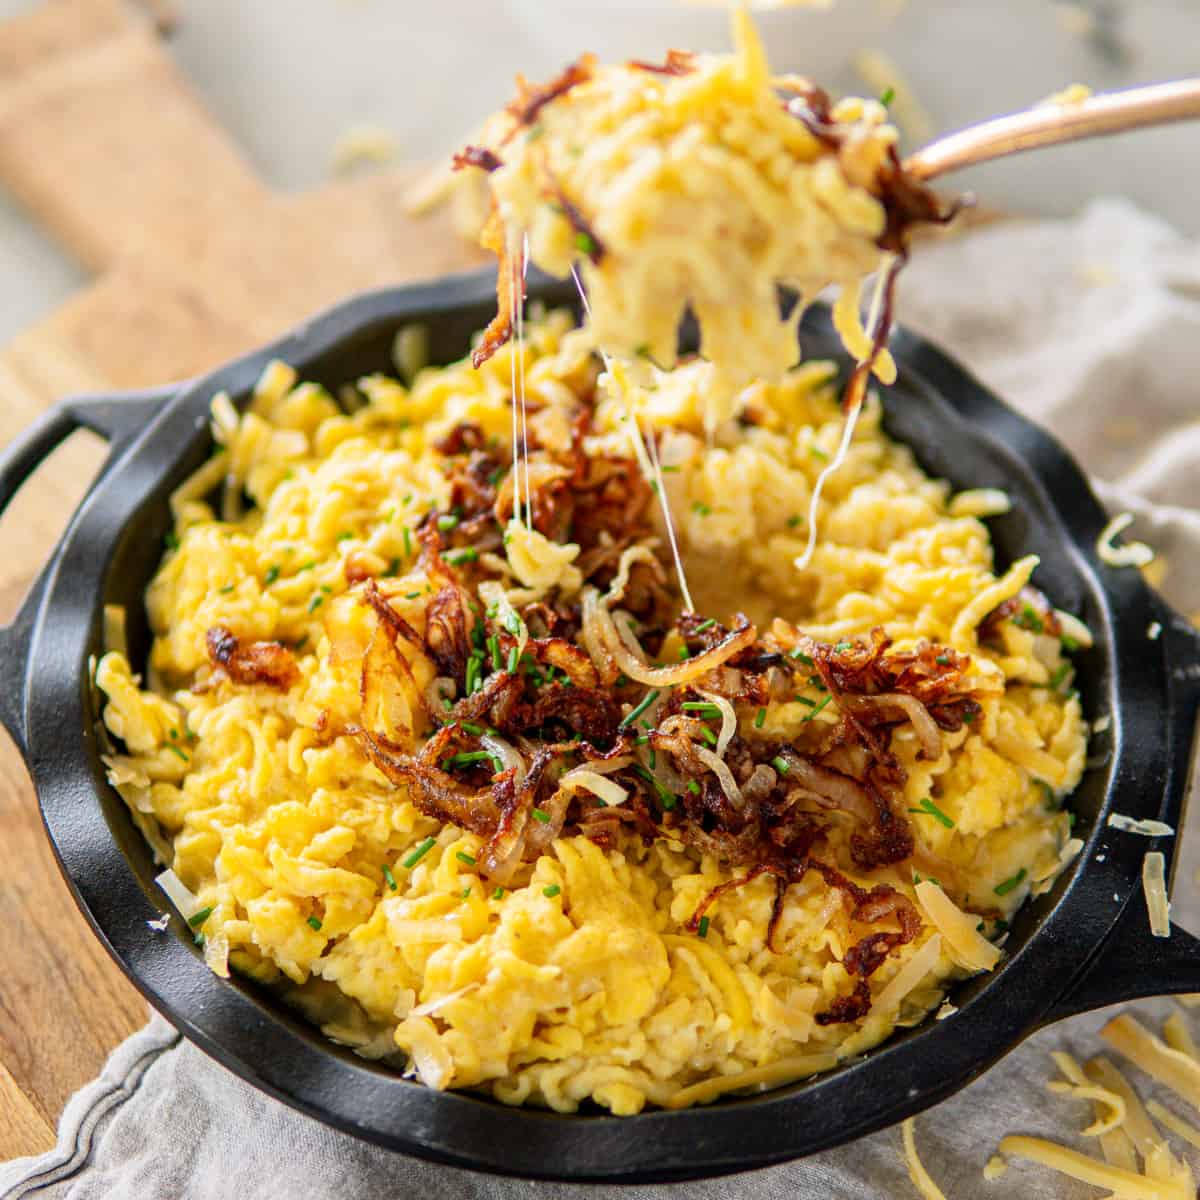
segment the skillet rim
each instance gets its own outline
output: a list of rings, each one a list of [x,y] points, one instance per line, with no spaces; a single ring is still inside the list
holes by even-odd
[[[220,982],[184,940],[150,935],[143,924],[168,906],[152,899],[133,874],[92,794],[97,749],[79,675],[112,545],[134,518],[146,492],[179,461],[216,390],[246,391],[269,358],[281,357],[299,367],[328,354],[369,327],[449,313],[490,300],[493,277],[482,273],[354,297],[270,345],[183,387],[99,480],[73,520],[49,569],[30,646],[25,700],[30,761],[51,843],[80,906],[126,974],[185,1035],[249,1082],[319,1119],[382,1145],[457,1165],[536,1178],[638,1182],[695,1178],[769,1165],[852,1139],[934,1103],[964,1085],[1030,1033],[1059,997],[1044,981],[1048,970],[1066,986],[1084,972],[1113,930],[1136,886],[1136,872],[1148,843],[1109,844],[1098,820],[1074,869],[1060,881],[1052,910],[1008,963],[962,1010],[973,1018],[930,1023],[906,1040],[885,1042],[860,1061],[819,1079],[703,1108],[619,1118],[510,1109],[463,1093],[437,1093],[337,1051],[297,1018],[281,1017],[252,985]],[[1099,604],[1111,645],[1109,702],[1113,717],[1113,759],[1101,819],[1110,811],[1119,782],[1123,812],[1160,818],[1180,799],[1152,758],[1146,770],[1127,769],[1130,750],[1165,752],[1167,665],[1144,657],[1146,624],[1164,613],[1137,572],[1108,569],[1095,557],[1095,538],[1107,520],[1077,466],[1051,437],[1014,413],[945,355],[902,329],[892,345],[905,382],[931,390],[1011,447],[1029,455],[1028,477],[1038,484],[1069,556]],[[796,1130],[805,1104],[819,1090],[826,1112],[824,1127]],[[855,1094],[874,1095],[890,1077],[892,1098],[856,1115]],[[825,335],[833,329],[826,311],[809,312],[801,329]],[[77,743],[62,743],[63,722],[78,716],[86,736]],[[530,291],[559,303],[567,294],[553,285]],[[1072,505],[1069,524],[1045,479]],[[1097,909],[1090,898],[1113,894],[1112,909]]]

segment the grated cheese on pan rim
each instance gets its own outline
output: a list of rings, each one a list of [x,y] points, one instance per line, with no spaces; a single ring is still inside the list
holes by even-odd
[[[1162,852],[1154,851],[1146,853],[1143,862],[1142,880],[1152,935],[1159,938],[1169,938],[1171,933],[1170,922],[1170,906],[1165,884],[1165,861]]]
[[[1152,819],[1135,819],[1120,813],[1111,813],[1106,823],[1111,827],[1122,831],[1149,837],[1173,836],[1175,832],[1174,828],[1167,823]]]
[[[1113,544],[1115,538],[1133,523],[1134,518],[1131,513],[1125,512],[1113,517],[1105,527],[1097,539],[1096,552],[1101,561],[1107,565],[1115,567],[1144,567],[1154,559],[1154,551],[1143,542],[1130,542],[1119,547]]]

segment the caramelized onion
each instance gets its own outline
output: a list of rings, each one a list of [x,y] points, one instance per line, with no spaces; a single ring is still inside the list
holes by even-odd
[[[717,739],[716,754],[723,758],[737,729],[737,719],[732,704],[725,697],[715,693],[698,689],[700,695],[717,707],[721,711],[722,721],[722,727]]]
[[[495,735],[488,734],[480,737],[480,745],[502,764],[500,770],[504,771],[509,770],[513,771],[515,781],[519,784],[523,781],[526,775],[526,764],[524,759],[514,746],[505,740]]]
[[[692,658],[665,667],[651,667],[624,644],[611,614],[601,601],[599,593],[593,588],[585,588],[583,594],[583,619],[585,634],[601,646],[609,659],[630,678],[653,687],[673,686],[698,678],[752,645],[756,636],[755,628],[747,623],[734,630],[712,648]],[[605,666],[599,660],[596,665],[603,671]]]

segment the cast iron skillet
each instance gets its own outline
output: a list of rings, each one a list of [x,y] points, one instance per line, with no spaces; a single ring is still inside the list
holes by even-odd
[[[99,707],[88,681],[88,655],[100,654],[103,605],[127,606],[133,663],[143,661],[149,641],[141,599],[169,528],[168,494],[211,453],[207,404],[218,389],[244,400],[268,359],[282,357],[302,375],[333,386],[388,365],[393,334],[406,321],[427,322],[433,362],[448,362],[462,354],[493,312],[492,276],[483,274],[353,298],[274,345],[193,382],[155,392],[63,402],[0,456],[0,509],[49,451],[79,426],[109,438],[110,456],[12,626],[0,631],[0,716],[28,762],[54,851],[81,908],[126,974],[187,1037],[247,1081],[324,1122],[390,1148],[461,1166],[530,1177],[631,1182],[704,1177],[777,1163],[843,1143],[913,1114],[963,1087],[1038,1027],[1076,1012],[1153,993],[1200,991],[1200,943],[1177,928],[1169,939],[1151,939],[1140,889],[1141,858],[1148,849],[1174,850],[1174,838],[1151,841],[1105,827],[1111,810],[1180,827],[1200,686],[1200,646],[1192,629],[1146,588],[1137,570],[1104,567],[1093,550],[1106,518],[1075,464],[1052,438],[1013,412],[931,345],[902,331],[892,340],[900,377],[884,394],[889,430],[912,446],[924,469],[962,486],[1000,486],[1014,498],[1013,512],[990,523],[1000,563],[1032,551],[1042,557],[1035,580],[1059,606],[1080,614],[1095,633],[1096,646],[1079,658],[1079,685],[1090,718],[1110,714],[1109,730],[1093,739],[1091,765],[1072,801],[1086,849],[1049,893],[1025,907],[1015,921],[1000,970],[956,987],[954,1016],[900,1033],[879,1049],[822,1077],[750,1098],[729,1098],[708,1107],[618,1119],[597,1111],[568,1116],[511,1108],[467,1094],[438,1093],[336,1047],[266,992],[241,979],[222,981],[207,970],[182,920],[172,912],[170,933],[154,933],[145,924],[170,908],[153,882],[156,865],[99,762]],[[806,356],[844,358],[826,311],[818,307],[801,326]],[[574,297],[561,285],[537,284],[535,297],[569,305]]]

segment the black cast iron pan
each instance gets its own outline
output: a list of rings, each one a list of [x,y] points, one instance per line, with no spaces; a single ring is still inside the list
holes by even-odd
[[[82,910],[125,973],[186,1036],[244,1079],[322,1121],[393,1149],[467,1167],[530,1177],[626,1182],[699,1178],[786,1161],[853,1139],[922,1110],[964,1086],[1038,1027],[1073,1013],[1147,994],[1200,991],[1200,943],[1177,928],[1169,939],[1152,939],[1139,886],[1143,853],[1157,847],[1173,858],[1174,838],[1152,841],[1105,826],[1112,810],[1180,827],[1200,688],[1200,643],[1192,629],[1147,588],[1136,570],[1105,567],[1093,550],[1106,518],[1076,465],[1052,438],[1013,412],[931,345],[902,331],[892,339],[900,378],[884,395],[889,432],[912,446],[924,469],[961,487],[1002,486],[1015,500],[1012,513],[989,522],[1001,565],[1031,551],[1042,556],[1035,580],[1056,604],[1080,615],[1095,633],[1096,645],[1079,658],[1079,684],[1089,718],[1109,714],[1111,726],[1093,741],[1091,765],[1072,801],[1086,849],[1050,892],[1025,907],[1014,922],[1005,962],[995,973],[957,986],[952,1017],[900,1033],[871,1054],[815,1080],[698,1109],[616,1118],[595,1111],[569,1116],[511,1108],[467,1094],[437,1093],[333,1045],[272,996],[245,980],[221,981],[206,968],[182,920],[173,913],[170,933],[154,933],[145,923],[168,910],[151,854],[105,777],[97,734],[98,706],[88,682],[88,656],[100,653],[103,605],[126,605],[135,666],[149,649],[142,593],[158,562],[169,523],[168,494],[211,453],[207,405],[218,389],[244,400],[268,359],[279,357],[330,387],[388,367],[397,326],[417,320],[429,325],[432,362],[459,358],[495,309],[490,273],[362,296],[332,310],[276,344],[196,381],[156,392],[64,402],[0,455],[0,509],[50,450],[81,425],[109,438],[111,453],[14,623],[0,632],[0,717],[26,757],[55,853]],[[826,311],[817,307],[801,326],[805,355],[845,360]],[[571,305],[575,296],[562,285],[538,283],[533,297]]]

